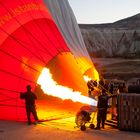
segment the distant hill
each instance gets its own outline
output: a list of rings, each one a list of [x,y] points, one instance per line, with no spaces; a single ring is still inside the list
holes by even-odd
[[[117,21],[113,23],[101,24],[79,24],[79,26],[81,30],[87,49],[91,56],[98,57],[115,57],[136,58],[140,58],[140,12],[139,14]]]

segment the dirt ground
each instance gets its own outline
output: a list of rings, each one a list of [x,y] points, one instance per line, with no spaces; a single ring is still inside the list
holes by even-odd
[[[97,130],[93,130],[89,128],[86,129],[86,131],[82,131],[78,128],[75,128],[74,117],[69,118],[55,121],[45,122],[41,124],[28,126],[27,124],[22,122],[6,121],[0,121],[0,140],[56,140],[54,139],[61,140],[106,140],[116,140],[120,139],[131,140],[139,140],[140,138],[140,133],[133,132],[121,131],[117,129],[114,129],[110,127],[106,126],[106,128],[105,129]]]
[[[86,123],[86,131],[81,131],[80,128],[76,127],[75,118],[75,114],[70,112],[66,112],[58,110],[53,110],[52,113],[49,109],[45,111],[48,112],[46,116],[48,120],[36,125],[32,124],[33,125],[27,125],[27,122],[15,121],[8,121],[0,120],[0,140],[56,140],[54,139],[61,140],[120,140],[118,139],[124,140],[122,139],[129,140],[139,140],[140,138],[140,133],[137,132],[121,131],[117,129],[107,125],[106,124],[105,129],[98,130],[92,129],[89,128],[90,123]],[[95,117],[92,124],[96,124],[96,118]]]

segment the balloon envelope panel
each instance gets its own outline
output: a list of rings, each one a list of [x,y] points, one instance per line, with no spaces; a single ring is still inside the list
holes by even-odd
[[[26,84],[30,84],[34,90],[36,83],[41,71],[52,58],[61,52],[69,52],[69,48],[67,46],[60,33],[48,12],[46,8],[41,1],[27,0],[22,1],[22,2],[18,0],[12,1],[5,0],[0,3],[0,36],[1,34],[0,43],[0,74],[1,78],[0,83],[0,119],[12,119],[16,120],[19,118],[25,118],[24,101],[19,99],[19,92],[22,92],[26,90]]]

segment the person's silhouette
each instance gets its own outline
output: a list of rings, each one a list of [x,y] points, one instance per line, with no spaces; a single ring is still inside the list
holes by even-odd
[[[28,125],[32,124],[31,123],[31,119],[30,116],[32,112],[32,114],[35,120],[35,125],[38,121],[38,118],[36,110],[35,101],[37,98],[35,94],[31,91],[31,86],[29,85],[26,86],[27,91],[24,93],[21,92],[20,94],[20,98],[23,99],[25,99],[26,109],[27,117],[28,121]]]

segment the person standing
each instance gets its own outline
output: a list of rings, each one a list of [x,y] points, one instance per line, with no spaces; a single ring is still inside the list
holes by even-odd
[[[117,96],[117,94],[113,95],[110,95],[110,96],[107,94],[105,89],[102,89],[101,95],[98,96],[97,111],[97,125],[96,129],[100,129],[100,125],[102,122],[102,127],[104,130],[104,126],[106,118],[108,106],[108,99],[114,96]]]
[[[32,112],[32,114],[35,120],[35,124],[37,124],[38,120],[38,118],[36,110],[35,101],[37,98],[35,94],[36,93],[34,93],[30,90],[32,89],[30,85],[27,85],[26,87],[27,91],[24,93],[21,92],[20,94],[20,98],[23,99],[25,99],[26,111],[28,121],[28,125],[31,125],[31,118],[30,117]]]

